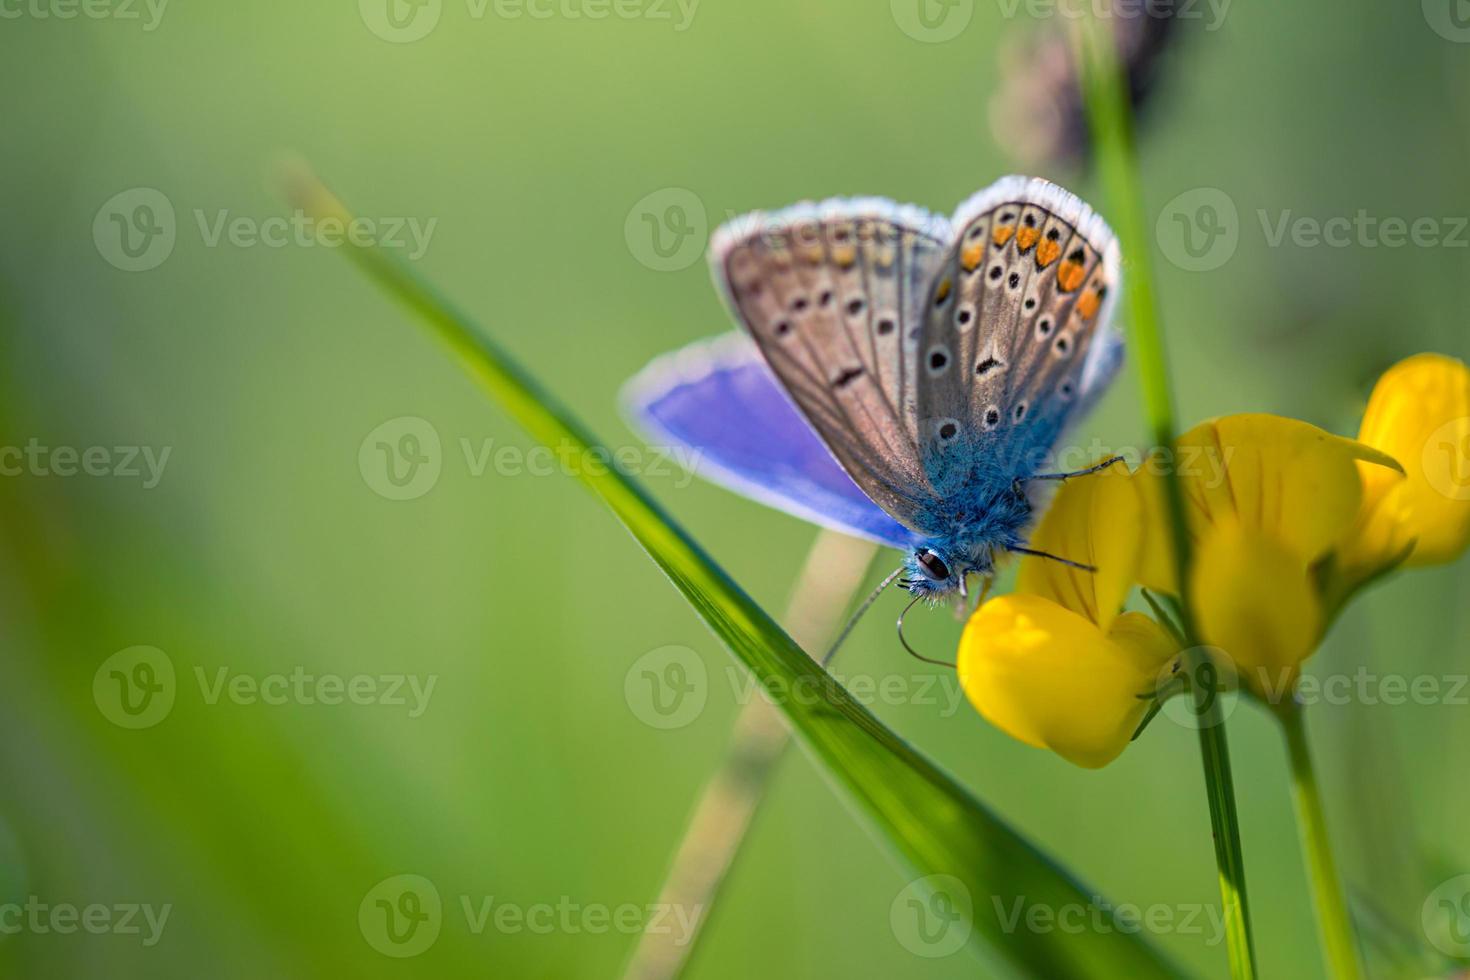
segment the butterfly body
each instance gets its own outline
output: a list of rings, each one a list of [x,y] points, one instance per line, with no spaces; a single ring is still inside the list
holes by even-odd
[[[992,482],[976,482],[974,492],[953,500],[943,512],[923,515],[928,526],[951,528],[947,532],[921,539],[906,556],[901,585],[916,595],[939,596],[959,589],[961,580],[970,573],[988,577],[993,573],[997,555],[1024,545],[1026,531],[1033,520],[1033,508],[1026,494],[1012,485],[994,493]]]
[[[1037,508],[1026,483],[1040,473],[1067,425],[1096,400],[1121,362],[1121,341],[1108,325],[1121,280],[1116,240],[1099,217],[1075,196],[1043,180],[1010,176],[971,197],[948,219],[876,198],[840,199],[740,217],[718,230],[709,251],[715,280],[755,350],[723,341],[719,362],[694,350],[681,355],[680,379],[667,365],[650,367],[631,387],[635,415],[663,435],[710,452],[720,481],[808,518],[907,550],[903,583],[913,593],[932,597],[961,590],[967,574],[989,575],[1005,552],[1022,549]],[[754,431],[731,432],[743,417]],[[839,487],[833,464],[849,479]]]

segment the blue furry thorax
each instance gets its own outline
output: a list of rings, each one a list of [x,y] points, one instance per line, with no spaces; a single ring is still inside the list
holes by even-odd
[[[993,575],[997,553],[1023,545],[1036,510],[1026,493],[1007,483],[1001,490],[960,496],[945,501],[943,507],[921,515],[923,526],[943,530],[920,540],[906,557],[900,585],[912,594],[933,599],[958,590],[963,576],[970,574]],[[919,558],[927,551],[934,552],[950,572],[949,578],[937,581],[926,574]]]

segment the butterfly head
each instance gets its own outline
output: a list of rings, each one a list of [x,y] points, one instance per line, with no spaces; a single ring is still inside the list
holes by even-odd
[[[988,574],[991,568],[989,558],[941,547],[920,547],[908,555],[900,584],[912,594],[930,598],[937,598],[955,592],[965,593],[965,577],[972,573]]]

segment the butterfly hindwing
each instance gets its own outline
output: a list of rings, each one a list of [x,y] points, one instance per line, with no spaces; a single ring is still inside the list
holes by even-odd
[[[693,472],[745,496],[817,524],[900,549],[913,547],[915,535],[888,515],[863,492],[840,467],[816,433],[802,420],[747,335],[729,333],[691,345],[653,361],[624,387],[623,404],[631,422],[657,446],[683,451],[682,461]]]
[[[949,223],[918,208],[898,206],[877,198],[800,205],[769,215],[757,213],[729,223],[716,234],[711,253],[712,267],[725,297],[791,399],[859,487],[899,521],[915,530],[933,495],[919,458],[920,336],[923,304],[949,243]]]
[[[1046,181],[1009,176],[974,196],[959,208],[953,221],[954,239],[927,298],[923,326],[918,411],[921,455],[926,474],[938,495],[945,498],[977,485],[1003,485],[1033,473],[1081,405],[1090,403],[1116,368],[1121,354],[1121,342],[1106,325],[1121,285],[1117,242],[1102,220],[1078,198]]]

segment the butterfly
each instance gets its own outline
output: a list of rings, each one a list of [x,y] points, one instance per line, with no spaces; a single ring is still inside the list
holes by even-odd
[[[966,593],[967,575],[991,576],[1004,553],[1034,554],[1086,568],[1078,562],[1028,549],[1025,540],[1039,509],[1030,484],[1093,472],[1112,460],[1073,474],[1040,472],[1067,427],[1098,400],[1122,362],[1122,339],[1109,324],[1122,282],[1117,240],[1102,219],[1077,196],[1043,179],[1009,176],[974,194],[949,219],[880,198],[835,199],[735,218],[716,231],[709,251],[714,280],[744,333],[717,337],[656,360],[628,384],[623,399],[634,422],[653,438],[697,451],[702,474],[746,496],[816,523],[906,551],[899,584],[918,598]]]

